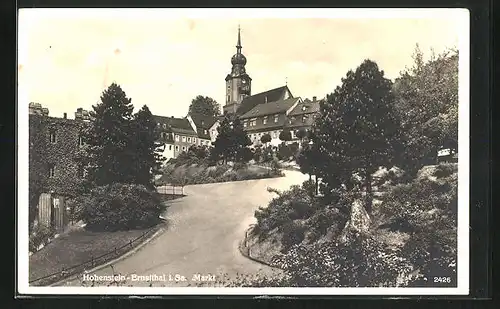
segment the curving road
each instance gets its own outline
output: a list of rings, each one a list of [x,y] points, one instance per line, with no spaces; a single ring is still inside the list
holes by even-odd
[[[255,222],[254,213],[259,206],[265,206],[275,195],[266,191],[267,187],[271,187],[281,190],[287,189],[294,184],[300,184],[309,177],[296,171],[285,171],[285,177],[278,178],[186,186],[184,191],[187,196],[172,202],[165,215],[169,224],[167,230],[130,256],[114,264],[115,272],[126,275],[164,275],[168,278],[169,273],[175,280],[175,274],[186,277],[186,281],[157,281],[153,286],[184,286],[193,285],[192,278],[194,274],[217,274],[222,272],[234,277],[237,273],[253,274],[260,271],[269,272],[271,269],[248,259],[242,256],[238,249],[239,243],[249,225]],[[128,280],[126,285],[141,286],[149,286],[150,282]],[[96,272],[95,275],[109,275],[114,274],[109,266]],[[69,281],[64,285],[82,285],[79,277],[77,280]]]

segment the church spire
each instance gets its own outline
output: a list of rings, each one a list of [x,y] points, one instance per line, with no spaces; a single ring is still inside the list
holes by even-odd
[[[240,27],[238,24],[238,39],[236,47],[237,47],[237,53],[241,53],[241,47],[242,49],[241,42]]]

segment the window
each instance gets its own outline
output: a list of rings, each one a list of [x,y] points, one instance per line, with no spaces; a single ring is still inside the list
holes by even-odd
[[[277,136],[276,131],[273,131],[273,138],[278,138],[278,134]]]
[[[179,141],[179,135],[175,135],[175,141]]]
[[[172,145],[169,145],[169,150],[172,150]]]
[[[306,110],[306,106],[304,104],[302,107],[302,111],[305,111]]]
[[[83,146],[84,145],[83,138],[81,135],[78,137],[78,144],[79,146]]]
[[[243,124],[244,127],[247,127],[248,124],[247,121],[244,121]]]
[[[263,119],[263,124],[267,124],[267,117],[266,115]]]
[[[161,127],[161,123],[157,123],[157,126],[160,127]]]
[[[193,144],[196,144],[196,138],[193,138]]]
[[[163,124],[163,128],[166,128],[167,127],[166,124]]]
[[[306,116],[308,115],[303,115],[302,118],[302,122],[305,123],[308,117]]]
[[[49,164],[49,177],[54,177],[55,175],[55,165],[53,164]]]
[[[191,138],[189,136],[187,139],[187,142],[191,142]]]
[[[51,130],[50,133],[50,142],[52,143],[56,143],[56,132],[55,130]]]
[[[182,142],[186,142],[186,136],[182,136]]]
[[[205,128],[204,130],[204,134],[208,134],[208,132]]]
[[[186,150],[186,146],[182,146],[182,150],[185,151]]]
[[[279,116],[277,113],[275,116],[274,114],[274,122],[277,123],[278,122]]]
[[[179,151],[179,146],[176,145],[175,147],[175,151]]]

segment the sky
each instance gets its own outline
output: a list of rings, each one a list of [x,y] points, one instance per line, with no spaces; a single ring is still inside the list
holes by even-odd
[[[231,69],[230,58],[236,51],[238,24],[241,28],[242,50],[247,59],[246,70],[252,79],[252,95],[287,84],[294,96],[304,98],[323,97],[332,92],[349,70],[353,70],[365,59],[375,60],[390,80],[396,78],[404,68],[413,65],[412,55],[417,42],[427,59],[432,48],[437,54],[451,47],[459,47],[464,22],[468,23],[465,11],[448,9],[431,11],[409,10],[398,11],[350,10],[346,11],[330,9],[310,10],[243,9],[226,11],[221,9],[189,10],[160,9],[150,10],[21,9],[19,15],[18,78],[19,91],[24,93],[18,104],[37,102],[48,108],[51,116],[60,117],[66,112],[71,119],[79,106],[88,110],[98,102],[103,90],[113,82],[118,83],[130,98],[136,110],[146,104],[155,115],[185,117],[192,99],[198,95],[210,96],[223,105],[225,92],[225,78]]]

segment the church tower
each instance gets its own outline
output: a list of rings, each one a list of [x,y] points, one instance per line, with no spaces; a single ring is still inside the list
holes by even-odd
[[[235,113],[241,102],[244,98],[251,95],[251,77],[246,73],[245,66],[247,62],[246,57],[242,54],[241,37],[240,29],[238,26],[237,52],[232,56],[231,61],[232,66],[231,73],[227,75],[225,79],[226,83],[226,93],[225,106],[223,107],[224,113]]]

